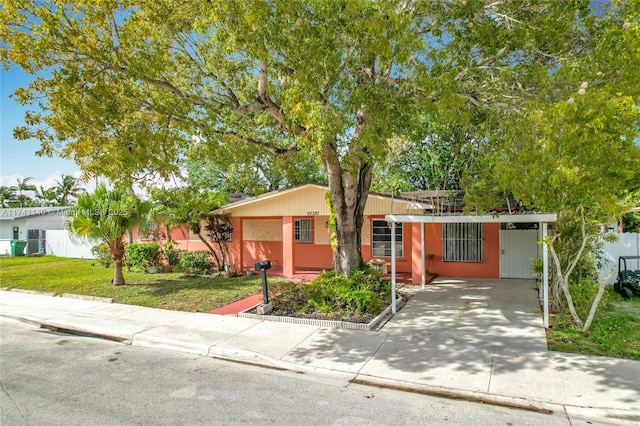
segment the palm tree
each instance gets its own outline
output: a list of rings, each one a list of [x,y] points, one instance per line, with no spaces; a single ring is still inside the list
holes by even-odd
[[[67,206],[69,203],[69,197],[77,197],[84,189],[78,186],[79,180],[70,175],[66,175],[62,174],[60,180],[56,180],[56,186],[53,188],[57,193],[59,197],[58,199],[59,205],[63,206]]]
[[[39,201],[42,206],[56,206],[57,192],[53,189],[46,189],[41,185],[39,190],[36,190],[36,197]]]
[[[67,228],[73,236],[101,242],[108,246],[110,255],[114,263],[114,272],[113,285],[124,285],[125,281],[122,268],[125,252],[127,232],[139,224],[151,208],[151,204],[146,201],[142,201],[133,195],[118,189],[108,190],[104,184],[100,184],[93,193],[83,193],[79,195],[77,202],[71,209]]]
[[[17,188],[14,186],[0,186],[0,195],[1,199],[0,200],[1,208],[5,208],[8,204],[9,206],[9,201],[15,199]]]
[[[18,185],[17,185],[19,206],[24,208],[24,202],[31,197],[23,194],[23,191],[36,191],[35,185],[28,183],[35,178],[31,177],[27,177],[22,179],[18,177],[17,181]]]

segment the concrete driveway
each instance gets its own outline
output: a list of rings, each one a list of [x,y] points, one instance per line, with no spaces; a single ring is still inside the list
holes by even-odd
[[[505,279],[481,279],[439,278],[415,295],[403,309],[384,326],[384,331],[390,333],[415,334],[415,337],[421,337],[442,345],[473,345],[476,349],[480,347],[491,347],[521,349],[547,350],[545,334],[535,282],[531,280]]]
[[[517,370],[524,367],[519,359],[523,353],[542,353],[547,351],[545,334],[534,280],[468,279],[439,278],[415,295],[382,329],[389,337],[360,373],[375,375],[382,369],[392,369],[405,380],[432,383],[442,386],[487,392],[491,381],[491,373],[498,359],[504,370]]]

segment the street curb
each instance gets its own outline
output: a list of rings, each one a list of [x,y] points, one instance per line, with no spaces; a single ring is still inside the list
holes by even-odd
[[[114,303],[114,299],[106,297],[91,296],[68,293],[59,294],[54,292],[49,292],[34,290],[15,288],[8,288],[0,288],[0,291],[18,292],[19,293],[38,295],[54,297],[60,297],[99,302],[104,303]]]
[[[91,296],[81,295],[69,293],[64,293],[59,296],[63,297],[83,300],[99,302],[104,303],[114,303],[114,299],[112,298],[95,296]]]
[[[14,292],[33,295],[40,295],[45,296],[56,297],[57,295],[56,293],[52,292],[46,292],[42,291],[25,289],[15,288],[2,288],[1,290],[3,291]]]
[[[545,403],[535,402],[520,398],[512,398],[481,393],[479,392],[466,391],[440,387],[422,385],[370,376],[363,378],[356,376],[351,383],[395,390],[416,393],[425,395],[466,401],[499,406],[524,410],[545,414],[553,414],[555,410],[559,410],[561,406]]]
[[[65,332],[69,334],[74,334],[100,338],[123,343],[131,345],[135,335],[147,331],[150,327],[140,326],[111,319],[86,317],[86,316],[74,314],[68,314],[66,315],[40,320],[40,327],[60,332]],[[91,323],[86,322],[87,319],[92,319]],[[78,321],[79,318],[84,321]]]
[[[388,389],[450,399],[459,400],[523,410],[544,414],[551,414],[570,411],[585,411],[610,420],[633,421],[640,419],[640,410],[625,410],[609,408],[560,404],[490,394],[435,386],[431,386],[342,371],[291,363],[256,352],[213,345],[206,351],[190,343],[172,339],[162,342],[150,342],[141,337],[147,329],[140,328],[106,334],[99,324],[78,326],[64,318],[36,319],[10,314],[0,314],[0,317],[13,321],[59,332],[109,340],[131,346],[150,349],[159,348],[175,352],[187,353],[255,367],[300,374],[310,374],[336,378],[354,384]],[[130,327],[138,328],[130,324],[126,324]]]

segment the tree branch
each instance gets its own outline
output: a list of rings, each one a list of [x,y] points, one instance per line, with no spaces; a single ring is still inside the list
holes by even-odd
[[[507,47],[503,47],[497,52],[492,56],[484,58],[478,61],[475,66],[477,68],[486,68],[487,65],[495,62],[504,56],[507,50]],[[456,82],[466,78],[469,69],[467,68],[458,73],[455,78]]]
[[[262,148],[271,153],[275,155],[286,157],[295,154],[298,150],[298,146],[294,143],[285,148],[282,148],[270,143],[257,140],[256,139],[240,135],[236,132],[214,130],[211,132],[221,136],[235,138],[246,144]]]

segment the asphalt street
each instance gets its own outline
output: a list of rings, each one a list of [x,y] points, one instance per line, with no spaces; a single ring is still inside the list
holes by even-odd
[[[0,395],[1,425],[45,425],[218,424],[359,425],[395,424],[466,425],[553,425],[586,424],[586,420],[568,419],[565,413],[546,414],[434,397],[347,383],[342,376],[307,373],[303,374],[256,367],[155,348],[141,348],[94,338],[55,333],[29,325],[2,320],[2,341],[0,356],[2,391]]]

